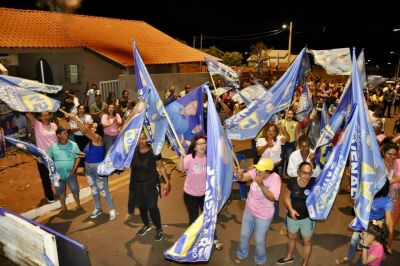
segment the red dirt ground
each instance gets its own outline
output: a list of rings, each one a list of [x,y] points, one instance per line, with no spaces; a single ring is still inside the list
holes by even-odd
[[[37,168],[36,161],[33,156],[22,151],[8,151],[5,157],[0,158],[0,206],[17,213],[22,213],[43,205],[47,203],[47,202],[44,198],[43,190],[40,177]],[[82,173],[82,168],[78,168],[78,181],[80,188],[87,187],[86,177]]]

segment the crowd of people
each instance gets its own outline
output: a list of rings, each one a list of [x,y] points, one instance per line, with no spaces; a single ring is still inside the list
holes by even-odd
[[[322,81],[318,76],[310,76],[307,82],[313,96],[314,109],[308,117],[302,121],[296,121],[296,103],[300,95],[295,94],[292,107],[275,115],[254,140],[254,167],[247,171],[235,167],[235,175],[239,181],[249,181],[250,187],[243,214],[240,240],[236,253],[235,263],[239,264],[249,255],[249,241],[254,232],[255,248],[254,260],[257,265],[264,265],[267,259],[265,242],[270,224],[279,214],[279,197],[286,208],[284,227],[288,236],[287,255],[275,262],[279,265],[294,262],[293,253],[300,233],[303,250],[302,265],[308,265],[311,254],[312,237],[316,224],[309,216],[305,201],[321,171],[313,149],[319,137],[321,112],[325,103],[331,116],[338,103],[345,86],[342,82]],[[53,192],[48,171],[43,162],[37,162],[45,197],[49,202],[55,201],[57,195],[61,203],[63,212],[69,211],[65,203],[66,185],[70,188],[76,203],[76,208],[80,210],[79,193],[76,174],[80,165],[85,167],[85,173],[92,192],[94,210],[90,216],[93,220],[104,213],[100,203],[100,194],[105,198],[109,212],[109,220],[115,220],[118,213],[108,186],[108,176],[97,175],[97,167],[113,144],[123,124],[134,114],[135,101],[131,100],[127,90],[123,91],[119,100],[113,91],[107,96],[107,102],[103,102],[96,84],[93,84],[81,105],[71,89],[66,93],[67,97],[60,110],[68,122],[69,128],[60,125],[56,115],[44,111],[38,116],[27,112],[26,117],[34,131],[36,145],[47,153],[54,161],[61,178],[59,187]],[[375,196],[371,210],[370,222],[367,232],[354,232],[347,256],[335,262],[339,264],[352,261],[356,253],[357,247],[361,248],[360,263],[379,266],[386,253],[390,255],[393,238],[393,229],[400,216],[400,168],[399,149],[397,144],[400,140],[399,136],[386,136],[384,132],[392,131],[386,127],[385,115],[390,118],[400,112],[400,81],[396,84],[389,83],[381,87],[370,88],[365,93],[375,131],[387,172],[387,183]],[[161,214],[157,202],[161,192],[160,175],[165,183],[163,191],[167,194],[171,188],[170,176],[166,172],[160,155],[155,156],[144,132],[142,131],[132,160],[126,221],[130,220],[137,206],[144,225],[138,232],[137,236],[144,236],[151,228],[149,214],[156,229],[155,241],[162,240]],[[188,225],[194,223],[203,209],[206,187],[206,159],[207,141],[205,136],[197,135],[191,140],[187,154],[181,156],[176,168],[185,174],[185,180],[182,196],[188,215]],[[239,104],[231,99],[235,91],[228,91],[215,98],[216,105],[222,121],[244,108],[244,104]],[[178,95],[175,91],[175,86],[171,86],[164,95],[164,103],[170,102],[190,92],[191,87],[187,85]],[[396,122],[393,133],[400,133],[400,117]],[[214,243],[217,249],[221,249],[224,245],[216,239]],[[274,81],[263,83],[272,86]],[[340,130],[333,142],[337,140]]]

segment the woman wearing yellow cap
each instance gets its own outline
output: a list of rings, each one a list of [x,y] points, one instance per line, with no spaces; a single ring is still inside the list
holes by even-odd
[[[235,169],[237,178],[241,181],[253,181],[250,187],[250,189],[242,219],[242,224],[239,247],[238,246],[235,262],[239,263],[248,256],[249,248],[249,243],[251,235],[254,231],[255,242],[256,246],[255,255],[255,261],[257,265],[264,265],[266,261],[266,247],[265,242],[266,234],[269,228],[274,212],[274,201],[279,199],[281,184],[281,180],[278,174],[273,172],[274,166],[273,162],[267,158],[263,158],[255,166],[255,168],[250,170],[245,173],[240,169]]]

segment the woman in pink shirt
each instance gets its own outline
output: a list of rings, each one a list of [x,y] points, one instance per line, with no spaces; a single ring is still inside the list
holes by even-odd
[[[188,149],[187,155],[181,157],[177,169],[186,174],[186,177],[184,185],[184,202],[188,211],[189,217],[189,225],[195,222],[199,215],[203,210],[206,189],[207,163],[206,154],[207,142],[205,136],[198,135],[193,138]],[[223,244],[217,239],[216,232],[214,238],[214,245],[217,250],[221,250],[223,248]]]
[[[240,169],[236,174],[239,181],[247,181],[252,180],[248,197],[246,202],[246,206],[243,215],[241,233],[239,246],[237,250],[235,262],[239,263],[248,256],[249,250],[249,244],[250,238],[254,230],[254,235],[256,248],[255,253],[255,263],[258,265],[264,265],[267,259],[265,238],[271,222],[274,212],[274,201],[279,199],[281,184],[281,180],[279,175],[273,172],[274,166],[273,162],[267,158],[262,158],[255,166],[255,168],[244,173]]]
[[[107,109],[107,113],[103,114],[101,118],[101,123],[103,127],[104,135],[105,152],[107,152],[109,149],[113,144],[119,132],[119,129],[122,124],[122,120],[120,116],[116,111],[115,113],[115,106],[112,104],[110,104]]]
[[[47,153],[49,148],[53,143],[57,141],[56,131],[57,125],[51,122],[52,117],[51,113],[47,112],[42,112],[40,115],[40,121],[35,118],[31,113],[26,113],[26,116],[31,126],[33,127],[35,135],[36,146]],[[49,178],[49,173],[47,168],[43,162],[38,160],[37,164],[39,173],[41,178],[43,188],[46,200],[50,203],[55,201],[50,179]]]
[[[385,256],[386,247],[388,243],[388,239],[389,233],[388,229],[385,223],[379,222],[376,223],[370,222],[367,231],[364,231],[361,235],[361,240],[359,245],[362,249],[361,257],[360,259],[363,265],[376,266],[380,266]]]
[[[189,216],[189,225],[195,222],[198,216],[200,211],[203,211],[203,207],[204,203],[206,186],[206,167],[207,169],[206,160],[206,138],[203,136],[197,136],[192,139],[190,146],[189,146],[187,155],[181,157],[178,166],[178,170],[185,173],[186,177],[184,185],[184,200]]]

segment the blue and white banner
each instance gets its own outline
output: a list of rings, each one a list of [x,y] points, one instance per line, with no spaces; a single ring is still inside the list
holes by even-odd
[[[357,110],[357,106],[351,114],[349,122],[345,129],[341,135],[337,144],[334,148],[325,166],[322,170],[320,175],[306,200],[308,211],[311,219],[316,220],[326,220],[332,207],[338,191],[346,164],[351,144],[354,138],[352,138],[356,122]]]
[[[195,262],[208,261],[212,250],[217,219],[217,215],[228,198],[230,194],[233,180],[233,168],[232,147],[230,142],[225,135],[210,92],[207,87],[208,103],[207,130],[208,134],[207,143],[207,167],[206,190],[203,214],[195,221],[175,243],[172,247],[164,252],[165,257],[172,260],[182,262]]]
[[[54,94],[62,90],[62,86],[56,85],[52,85],[41,83],[37,81],[25,79],[17,77],[2,75],[0,75],[0,82],[3,83],[8,83],[9,85],[24,88],[28,90],[39,92],[48,93],[52,93]]]
[[[5,139],[10,143],[18,148],[22,149],[41,159],[47,168],[49,172],[49,178],[54,186],[58,188],[59,184],[60,176],[56,170],[56,167],[53,160],[47,155],[48,154],[33,144],[19,140],[9,137],[5,136]]]
[[[354,208],[356,216],[350,226],[356,230],[367,230],[372,203],[374,196],[384,185],[386,181],[385,167],[381,156],[379,150],[377,139],[373,128],[369,120],[368,108],[366,110],[366,103],[363,92],[363,85],[362,83],[365,79],[363,71],[365,67],[363,63],[363,54],[362,52],[356,62],[354,50],[353,52],[352,87],[353,102],[359,106],[359,112],[354,134],[353,138],[354,142],[352,143],[350,155],[351,170],[351,193],[355,200],[354,204]],[[359,65],[362,67],[360,70]]]
[[[251,139],[255,138],[258,133],[274,114],[289,107],[291,104],[296,83],[302,64],[305,48],[299,54],[296,59],[290,67],[271,89],[267,91],[259,98],[251,103],[249,106],[230,118],[224,121],[227,127],[226,131],[229,139],[240,140]]]
[[[351,65],[350,48],[338,48],[340,49],[322,50],[310,50],[314,57],[315,64],[321,65],[327,72],[328,74],[333,75],[351,75]]]
[[[347,88],[345,94],[351,92],[351,102],[352,110],[347,123],[341,136],[339,142],[335,147],[316,184],[306,202],[311,219],[323,220],[327,218],[338,190],[346,161],[350,153],[351,173],[351,195],[355,200],[354,206],[356,217],[349,226],[356,230],[366,230],[368,226],[370,211],[374,195],[378,191],[382,188],[386,181],[385,168],[380,154],[376,137],[372,125],[368,121],[368,116],[366,108],[366,102],[364,98],[360,75],[357,62],[355,58],[355,52],[353,52],[353,65],[351,79],[351,87]],[[344,103],[337,115],[345,113]]]
[[[245,88],[241,90],[236,90],[238,94],[233,95],[231,98],[235,101],[240,103],[243,102],[248,106],[252,103],[251,102],[261,97],[266,91],[264,87],[260,84],[256,84],[258,85],[253,85]]]
[[[98,165],[97,169],[98,175],[110,175],[113,171],[118,170],[122,170],[130,166],[133,156],[144,122],[146,104],[144,102],[140,101],[135,107],[138,113],[134,116],[128,121],[126,123],[118,135],[113,144],[107,153],[104,160]],[[144,98],[146,99],[148,93],[145,93]]]
[[[221,76],[228,85],[234,87],[238,88],[240,87],[240,83],[239,78],[236,72],[229,67],[217,61],[207,57],[205,57],[205,61],[207,65],[209,73],[213,75],[217,74]]]
[[[166,108],[176,132],[179,139],[178,141],[182,144],[186,152],[188,148],[193,137],[197,135],[204,135],[203,103],[203,88],[207,83],[191,91],[187,94],[171,103]],[[171,128],[169,126],[167,133],[169,139],[171,144],[179,156],[180,154],[179,147],[175,141],[175,137],[171,137],[173,136]]]
[[[54,112],[59,109],[60,105],[59,101],[53,99],[37,92],[20,87],[12,85],[8,82],[4,81],[4,79],[0,79],[0,100],[3,101],[13,110],[21,112],[45,112],[43,111]]]
[[[136,79],[139,97],[141,99],[143,99],[143,90],[148,88],[149,92],[146,101],[148,105],[145,121],[146,128],[152,140],[152,145],[153,151],[155,155],[160,154],[163,145],[165,140],[165,137],[168,125],[165,108],[152,81],[150,76],[147,70],[135,44],[133,44],[135,67]]]

